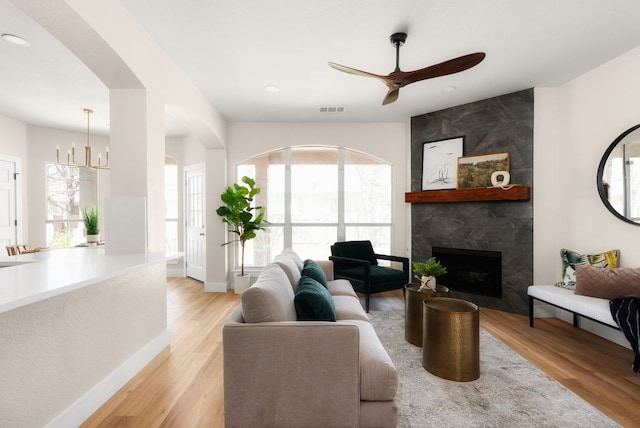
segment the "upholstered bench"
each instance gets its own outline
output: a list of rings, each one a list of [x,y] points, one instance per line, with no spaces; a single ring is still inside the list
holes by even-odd
[[[578,320],[578,316],[580,316],[619,330],[619,329],[610,312],[609,304],[609,300],[606,299],[575,294],[574,290],[551,285],[533,285],[528,287],[529,311],[529,316],[530,326],[534,327],[534,300],[538,300],[567,311],[573,313],[573,325],[577,328]]]

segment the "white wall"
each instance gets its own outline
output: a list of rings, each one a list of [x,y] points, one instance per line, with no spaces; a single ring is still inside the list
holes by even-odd
[[[596,185],[596,174],[601,157],[609,145],[624,131],[640,122],[638,105],[640,101],[640,46],[558,88],[542,88],[535,91],[534,164],[534,282],[538,284],[550,284],[560,280],[560,248],[566,248],[585,253],[593,253],[613,249],[621,249],[621,265],[625,267],[640,267],[640,255],[638,245],[640,227],[626,223],[613,216],[605,207],[599,197]]]
[[[227,155],[228,175],[227,179],[229,183],[234,182],[235,166],[240,163],[257,155],[286,147],[306,145],[333,146],[346,148],[362,152],[388,162],[392,165],[393,192],[392,196],[393,236],[391,247],[391,252],[396,255],[408,255],[408,234],[409,226],[407,213],[411,207],[404,202],[404,194],[407,190],[407,171],[410,167],[406,156],[410,146],[408,126],[404,123],[235,123],[229,125]]]

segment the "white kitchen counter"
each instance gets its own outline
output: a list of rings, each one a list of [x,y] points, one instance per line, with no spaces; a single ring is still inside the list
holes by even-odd
[[[104,246],[50,250],[15,256],[0,256],[0,288],[0,380],[0,426],[46,426],[52,428],[78,426],[171,343],[167,324],[166,260],[181,256],[177,253],[106,254]]]
[[[116,255],[106,254],[104,247],[86,247],[82,248],[70,248],[50,250],[15,256],[0,256],[0,313],[4,312],[103,281],[137,270],[143,267],[162,262],[175,257],[175,254],[157,253],[120,254]]]

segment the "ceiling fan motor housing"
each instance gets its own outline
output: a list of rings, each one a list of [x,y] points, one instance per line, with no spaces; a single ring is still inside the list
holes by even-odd
[[[390,36],[390,40],[392,45],[396,47],[398,47],[402,46],[405,42],[407,37],[407,33],[398,32],[400,33],[395,33]]]

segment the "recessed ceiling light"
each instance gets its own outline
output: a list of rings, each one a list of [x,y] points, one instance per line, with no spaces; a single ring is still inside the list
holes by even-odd
[[[457,87],[455,86],[447,86],[442,89],[442,92],[446,92],[445,93],[449,92],[453,92],[457,90]]]
[[[265,91],[272,93],[275,93],[280,91],[280,88],[277,86],[273,85],[269,85],[265,87]]]
[[[18,45],[23,46],[29,46],[30,44],[28,41],[16,35],[5,33],[6,34],[2,34],[2,38],[8,42]]]

